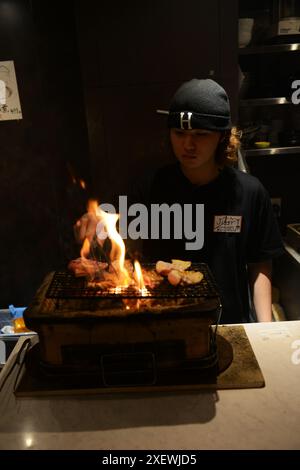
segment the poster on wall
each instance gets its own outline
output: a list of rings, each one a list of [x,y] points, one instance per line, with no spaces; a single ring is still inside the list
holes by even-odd
[[[0,61],[0,120],[17,120],[22,119],[22,114],[19,96],[17,83],[15,71],[14,62],[12,61]]]

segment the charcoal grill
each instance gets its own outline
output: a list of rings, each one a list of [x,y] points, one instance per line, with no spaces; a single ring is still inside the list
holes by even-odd
[[[123,386],[145,384],[154,384],[161,380],[162,375],[184,371],[205,371],[215,368],[217,363],[216,336],[211,326],[218,323],[221,310],[220,300],[217,287],[208,266],[202,262],[191,266],[191,270],[203,272],[204,278],[199,284],[174,287],[165,280],[148,288],[146,297],[133,287],[119,289],[117,293],[108,288],[104,289],[89,284],[87,280],[74,277],[71,273],[63,271],[51,273],[47,276],[37,293],[32,303],[24,313],[24,319],[27,327],[37,332],[39,336],[40,362],[45,373],[54,374],[58,373],[75,374],[83,370],[92,373],[99,373],[103,386]],[[154,263],[142,266],[146,270],[154,269]]]

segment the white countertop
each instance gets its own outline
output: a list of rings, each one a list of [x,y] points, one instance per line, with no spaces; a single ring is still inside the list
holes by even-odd
[[[300,321],[248,324],[245,328],[265,379],[266,387],[259,389],[224,390],[216,392],[194,392],[170,393],[155,395],[131,395],[125,398],[98,396],[94,395],[78,397],[16,398],[12,391],[16,375],[15,369],[6,381],[0,393],[0,449],[135,449],[300,449]],[[0,374],[0,387],[15,360],[20,341]]]

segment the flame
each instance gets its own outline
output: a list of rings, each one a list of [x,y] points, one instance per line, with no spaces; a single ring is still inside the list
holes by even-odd
[[[125,267],[125,245],[123,240],[117,230],[117,222],[119,219],[119,214],[109,213],[103,211],[96,200],[89,200],[87,208],[88,213],[95,217],[98,222],[96,231],[99,244],[103,245],[104,239],[108,236],[111,241],[112,246],[110,254],[110,270],[113,269],[118,280],[118,285],[110,289],[112,293],[121,294],[123,288],[129,287],[133,282],[132,278]],[[149,292],[145,285],[140,263],[136,260],[134,263],[134,273],[133,275],[136,286],[142,296],[148,296]],[[86,259],[90,251],[90,242],[88,238],[85,238],[81,251],[81,258]]]
[[[82,258],[87,258],[88,254],[89,256],[90,248],[90,243],[88,239],[89,238],[85,238],[81,249],[80,254]]]
[[[145,285],[143,277],[140,263],[137,261],[135,261],[134,264],[135,274],[135,278],[139,289],[144,289],[145,287]]]
[[[79,184],[82,189],[86,189],[86,184],[84,180],[82,179],[80,179],[79,182]]]
[[[115,294],[122,294],[122,286],[118,286],[114,287],[108,290],[112,293]]]
[[[71,164],[68,162],[66,166],[67,166],[67,169],[72,182],[75,185],[79,185],[82,189],[86,189],[87,186],[85,181],[77,176],[75,171]]]
[[[149,292],[145,285],[141,267],[140,263],[136,260],[134,263],[134,270],[135,268],[134,276],[141,294],[142,296],[146,296],[150,293]]]
[[[122,287],[127,287],[130,283],[130,276],[125,266],[125,245],[120,235],[117,230],[116,225],[119,218],[119,214],[115,214],[107,213],[98,206],[96,212],[105,228],[107,234],[110,239],[112,244],[112,248],[110,254],[110,259],[117,274]]]
[[[88,238],[85,238],[81,249],[80,254],[82,262],[82,265],[88,275],[92,278],[95,276],[95,272],[93,267],[89,264],[88,256],[90,252],[90,240],[89,242]]]

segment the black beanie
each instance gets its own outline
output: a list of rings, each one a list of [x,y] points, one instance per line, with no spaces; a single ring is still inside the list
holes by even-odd
[[[168,127],[179,128],[187,130],[196,128],[217,131],[224,131],[232,128],[230,113],[230,106],[228,97],[224,89],[217,83],[210,79],[193,79],[180,86],[173,97],[170,104],[168,120]]]

